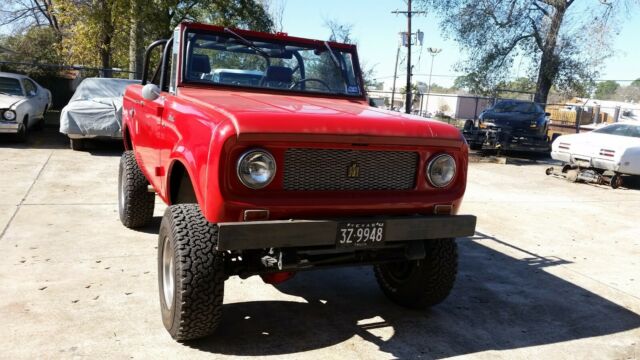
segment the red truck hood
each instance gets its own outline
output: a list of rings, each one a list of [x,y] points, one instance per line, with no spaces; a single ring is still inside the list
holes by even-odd
[[[253,135],[276,134],[280,135],[287,134],[295,135],[298,139],[306,134],[311,136],[336,135],[356,137],[368,142],[372,137],[383,138],[388,142],[397,139],[397,143],[422,143],[427,139],[429,144],[438,139],[453,146],[460,146],[462,142],[460,133],[455,127],[437,121],[379,109],[371,107],[361,100],[355,100],[267,94],[262,93],[225,91],[196,88],[180,88],[180,96],[208,107],[227,117],[233,122],[239,138],[249,139]],[[418,141],[407,141],[412,138]]]

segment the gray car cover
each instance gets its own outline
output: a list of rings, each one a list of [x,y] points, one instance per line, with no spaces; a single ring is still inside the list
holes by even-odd
[[[80,135],[88,137],[121,137],[122,111],[122,102],[124,91],[128,85],[141,83],[137,80],[116,79],[108,78],[87,78],[81,82],[67,105],[63,108],[60,118],[60,132],[66,134]]]

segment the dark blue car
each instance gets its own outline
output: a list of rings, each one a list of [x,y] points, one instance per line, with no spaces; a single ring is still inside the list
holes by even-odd
[[[531,102],[516,100],[502,100],[480,114],[477,124],[472,120],[466,121],[463,133],[471,148],[481,150],[504,150],[550,152],[548,137],[549,116],[540,105]]]

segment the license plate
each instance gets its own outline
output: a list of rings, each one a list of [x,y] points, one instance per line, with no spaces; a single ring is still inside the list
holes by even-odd
[[[352,222],[338,222],[336,243],[337,247],[344,247],[359,248],[376,246],[384,244],[385,238],[385,225],[384,221],[356,221]]]

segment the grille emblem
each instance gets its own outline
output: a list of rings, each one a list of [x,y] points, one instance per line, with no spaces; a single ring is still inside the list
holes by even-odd
[[[348,166],[347,177],[352,178],[358,178],[360,174],[359,175],[360,170],[359,166],[357,162],[353,161],[349,167]]]

